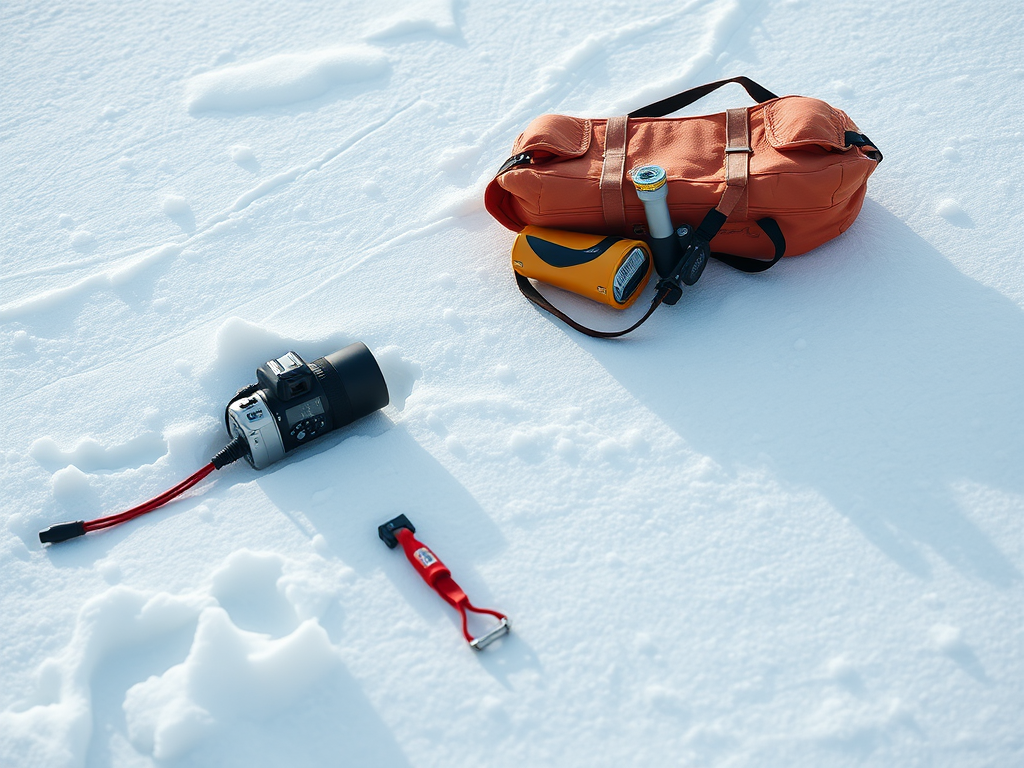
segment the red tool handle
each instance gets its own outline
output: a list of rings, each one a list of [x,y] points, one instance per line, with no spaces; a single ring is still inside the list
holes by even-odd
[[[462,631],[468,643],[476,650],[480,650],[498,638],[508,633],[511,624],[506,615],[494,610],[478,608],[470,602],[464,590],[452,579],[450,571],[431,549],[415,538],[414,529],[403,515],[380,529],[388,529],[380,535],[390,547],[396,542],[400,543],[407,558],[421,578],[447,602],[462,615]],[[474,638],[470,633],[468,627],[468,615],[470,611],[475,613],[491,615],[499,620],[498,626],[481,636]]]
[[[462,610],[463,604],[469,606],[468,596],[451,577],[450,571],[430,549],[415,538],[414,534],[408,529],[401,529],[395,532],[395,536],[402,546],[407,558],[424,581],[436,591],[451,605],[458,610]]]

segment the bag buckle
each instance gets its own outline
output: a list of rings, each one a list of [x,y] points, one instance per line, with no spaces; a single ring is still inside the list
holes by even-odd
[[[528,152],[524,152],[512,156],[505,161],[496,173],[495,176],[499,176],[512,168],[531,162],[533,156]]]

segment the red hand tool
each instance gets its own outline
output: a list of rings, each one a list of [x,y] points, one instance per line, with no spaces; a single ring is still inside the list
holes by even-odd
[[[473,650],[481,650],[510,631],[511,623],[507,616],[495,610],[479,608],[472,604],[465,593],[452,578],[450,571],[431,550],[415,538],[415,528],[405,515],[401,515],[378,527],[379,536],[390,549],[401,545],[408,559],[425,582],[447,602],[461,613],[463,634]],[[498,625],[483,635],[474,638],[468,631],[468,612],[491,615],[499,620]]]

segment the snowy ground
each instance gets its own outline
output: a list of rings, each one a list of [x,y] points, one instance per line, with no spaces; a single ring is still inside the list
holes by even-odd
[[[377,0],[374,4],[7,2],[0,8],[1,336],[6,416],[0,425],[3,504],[0,561],[0,766],[69,766],[1008,766],[1024,764],[1024,230],[1022,5],[1008,0],[870,4],[731,0],[630,3]],[[690,86],[745,73],[776,92],[819,96],[848,112],[885,153],[860,219],[841,239],[756,277],[713,264],[683,300],[619,343],[586,339],[534,309],[515,290],[507,260],[512,237],[482,210],[482,188],[524,126],[542,112],[617,115]],[[377,353],[392,390],[390,407],[258,474],[242,463],[220,472],[181,501],[123,526],[44,550],[36,532],[50,523],[114,513],[153,496],[199,468],[224,442],[221,408],[257,365],[292,348],[311,359],[361,339]],[[465,647],[452,612],[376,534],[376,525],[405,512],[475,600],[510,613],[515,633],[480,655]],[[694,113],[750,103],[735,86],[690,109]]]

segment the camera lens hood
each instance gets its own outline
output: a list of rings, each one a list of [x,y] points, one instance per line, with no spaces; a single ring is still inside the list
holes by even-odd
[[[334,416],[335,428],[350,423],[388,405],[389,394],[385,380],[376,360],[368,348],[361,342],[356,342],[336,352],[313,361],[310,365],[324,389]]]

